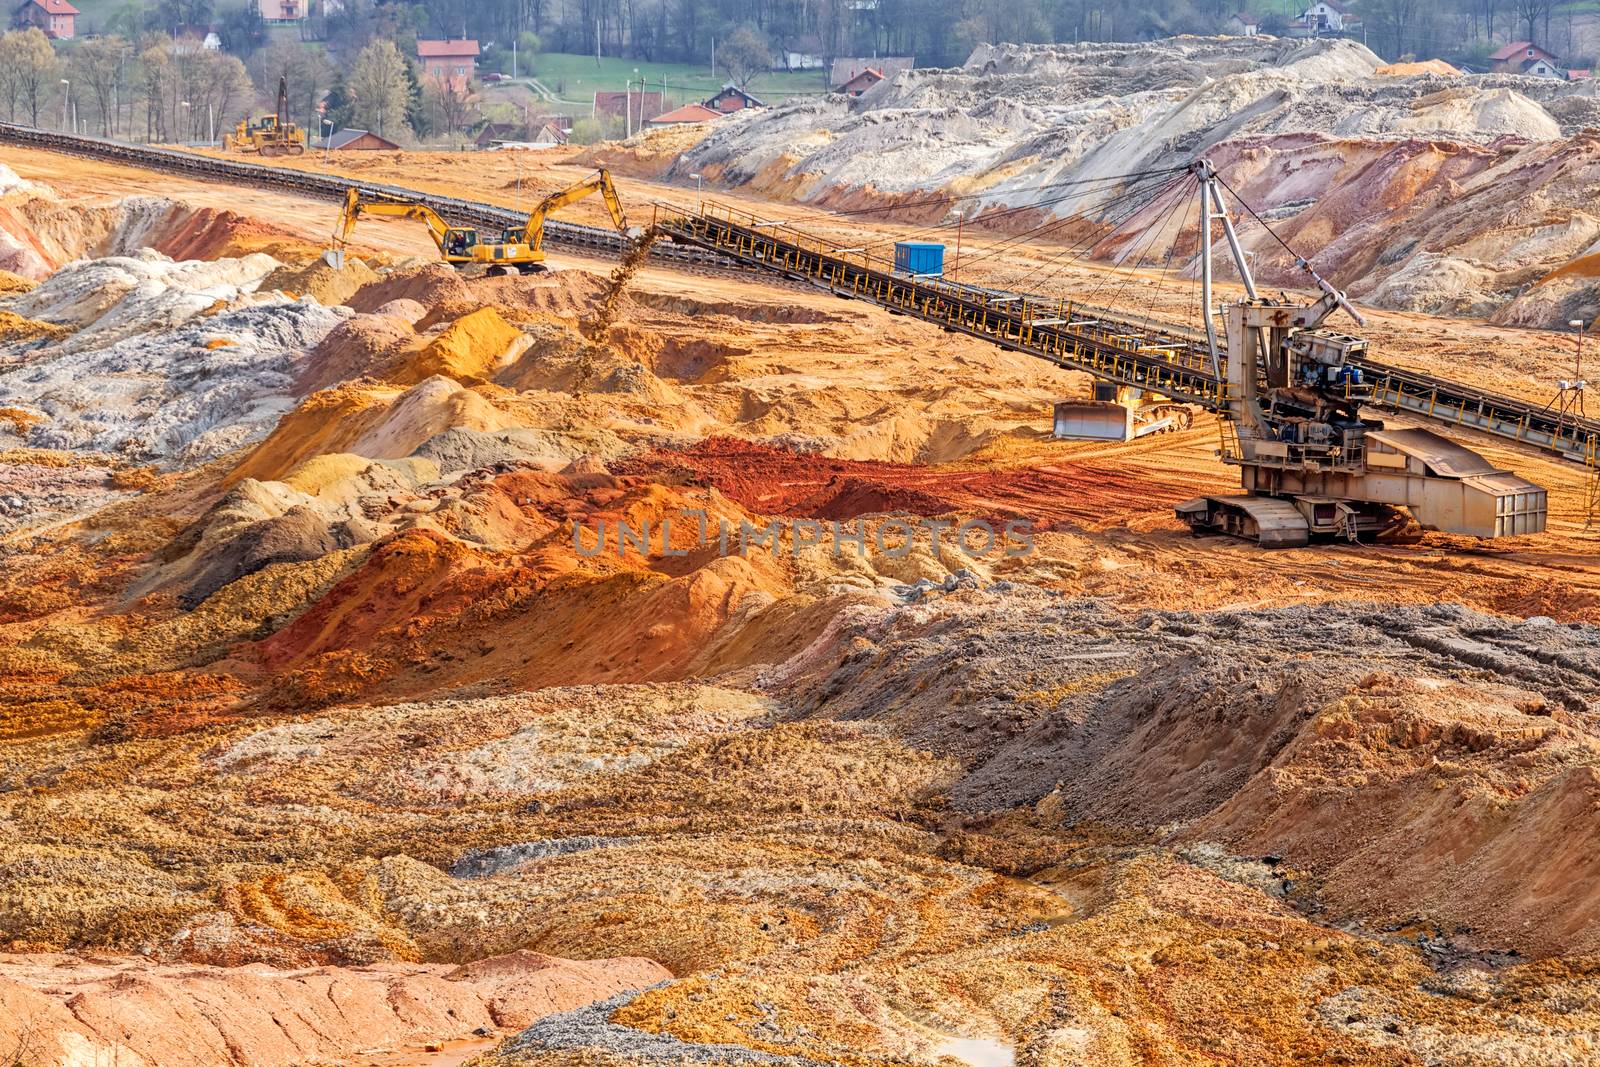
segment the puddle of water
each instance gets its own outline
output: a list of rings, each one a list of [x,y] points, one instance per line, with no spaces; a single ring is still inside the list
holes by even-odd
[[[1015,1062],[1013,1049],[1007,1044],[997,1039],[949,1037],[934,1049],[934,1055],[954,1057],[974,1067],[1013,1067]]]

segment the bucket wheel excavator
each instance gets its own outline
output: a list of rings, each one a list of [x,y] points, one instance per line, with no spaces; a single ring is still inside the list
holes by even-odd
[[[1373,397],[1360,365],[1368,342],[1324,326],[1341,309],[1362,326],[1365,321],[1340,292],[1299,259],[1320,297],[1309,305],[1264,297],[1258,291],[1223,200],[1222,184],[1208,160],[1194,163],[1201,201],[1201,280],[1209,347],[1224,381],[1217,412],[1223,420],[1223,460],[1240,468],[1243,494],[1200,497],[1175,506],[1176,515],[1198,535],[1223,533],[1251,539],[1271,548],[1304,545],[1314,538],[1360,539],[1405,527],[1408,513],[1424,528],[1487,537],[1541,532],[1546,524],[1546,490],[1498,468],[1476,452],[1427,429],[1387,429],[1382,421],[1363,416],[1362,405]],[[1216,338],[1211,258],[1213,224],[1219,224],[1246,296],[1221,307],[1225,346]]]
[[[1204,332],[1076,302],[887,273],[824,240],[731,206],[703,205],[695,212],[658,211],[652,227],[676,241],[713,250],[736,263],[811,284],[845,298],[861,300],[1090,375],[1105,392],[1090,402],[1064,402],[1056,410],[1056,435],[1121,441],[1180,427],[1189,406],[1213,412],[1222,420],[1222,459],[1240,469],[1241,492],[1197,497],[1176,505],[1176,515],[1197,534],[1231,534],[1271,547],[1301,546],[1315,539],[1361,539],[1421,528],[1484,538],[1539,533],[1546,527],[1546,491],[1446,437],[1422,428],[1392,428],[1366,414],[1365,405],[1389,407],[1421,422],[1468,427],[1526,447],[1539,447],[1595,471],[1600,465],[1600,425],[1569,423],[1534,404],[1369,359],[1366,341],[1327,325],[1339,310],[1365,324],[1343,294],[1297,257],[1316,296],[1309,304],[1259,293],[1224,200],[1225,185],[1209,162],[1201,158],[1183,168],[1143,173],[1165,178],[1173,191],[1192,179],[1200,198],[1198,258]],[[1244,290],[1244,296],[1219,307],[1213,289],[1213,253],[1225,246]]]

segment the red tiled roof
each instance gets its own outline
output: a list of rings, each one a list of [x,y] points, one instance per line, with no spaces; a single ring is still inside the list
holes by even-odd
[[[417,44],[417,51],[420,58],[440,58],[475,57],[480,54],[479,43],[475,40],[426,40],[418,39]]]
[[[66,0],[33,0],[33,3],[52,15],[75,15],[80,13],[78,9]]]
[[[668,124],[691,123],[709,121],[720,117],[721,113],[697,103],[690,103],[647,120],[656,124]]]
[[[1493,61],[1505,61],[1523,53],[1530,48],[1546,56],[1552,54],[1528,41],[1513,42],[1490,54],[1489,59]]]

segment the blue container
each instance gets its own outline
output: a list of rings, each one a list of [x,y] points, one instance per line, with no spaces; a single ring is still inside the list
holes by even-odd
[[[897,273],[913,275],[942,276],[943,266],[944,245],[940,243],[897,242],[895,246],[894,268]]]

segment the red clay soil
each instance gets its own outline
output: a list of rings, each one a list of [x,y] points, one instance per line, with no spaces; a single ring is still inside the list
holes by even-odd
[[[305,239],[288,230],[241,215],[234,211],[201,208],[191,211],[175,211],[152,238],[150,246],[176,260],[209,259],[258,251],[311,250]]]
[[[998,470],[953,469],[878,461],[855,461],[795,452],[729,437],[716,437],[681,451],[658,450],[632,458],[616,467],[622,473],[680,478],[692,484],[709,485],[755,513],[843,520],[877,513],[902,512],[927,516],[957,512],[1002,519],[1025,518],[1041,529],[1056,524],[1100,526],[1124,520],[1193,495],[1192,483],[1175,477],[1168,485],[1147,471],[1135,472],[1093,462],[1074,461]]]

